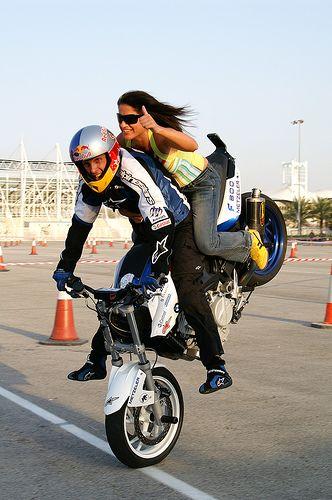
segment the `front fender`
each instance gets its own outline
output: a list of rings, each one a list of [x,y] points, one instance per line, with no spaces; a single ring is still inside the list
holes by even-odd
[[[130,394],[134,381],[136,378],[139,368],[137,362],[128,362],[130,363],[124,364],[120,367],[112,366],[108,384],[108,389],[105,401],[104,410],[106,415],[114,413],[120,409]]]
[[[129,362],[120,367],[112,366],[108,385],[108,389],[104,407],[104,412],[107,415],[117,412],[123,405],[128,398],[128,407],[146,406],[154,403],[154,392],[143,389],[146,376],[144,372],[140,368],[138,362]]]

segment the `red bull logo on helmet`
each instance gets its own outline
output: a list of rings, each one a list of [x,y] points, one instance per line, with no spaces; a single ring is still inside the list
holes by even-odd
[[[101,127],[101,139],[103,142],[107,142],[108,138],[108,133],[109,135],[108,129],[104,127]]]
[[[82,160],[91,156],[91,152],[90,151],[89,146],[85,145],[78,145],[75,149],[73,153],[73,155],[76,161],[78,161]]]

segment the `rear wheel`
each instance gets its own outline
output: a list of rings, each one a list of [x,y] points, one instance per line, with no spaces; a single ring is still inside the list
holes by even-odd
[[[182,426],[184,411],[183,399],[180,387],[174,376],[165,367],[157,367],[152,370],[153,376],[158,392],[163,414],[177,418],[177,423],[173,424],[167,423],[158,426],[155,421],[152,406],[132,407],[127,407],[128,399],[118,412],[106,416],[105,423],[107,439],[112,450],[118,459],[127,466],[137,468],[148,466],[161,462],[170,452],[178,439]]]
[[[265,199],[265,215],[264,244],[268,250],[269,253],[269,257],[267,265],[263,270],[256,269],[253,273],[247,285],[249,287],[253,287],[263,285],[269,282],[276,276],[284,262],[287,244],[287,235],[285,223],[282,213],[276,203],[266,195],[262,194]],[[251,195],[251,193],[244,193],[242,196],[242,206],[245,207],[245,199]]]

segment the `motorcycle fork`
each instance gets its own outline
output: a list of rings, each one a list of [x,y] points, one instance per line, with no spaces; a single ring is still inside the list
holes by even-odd
[[[152,373],[150,361],[147,359],[144,344],[141,343],[139,332],[136,321],[134,313],[134,306],[132,305],[121,306],[121,311],[125,314],[129,325],[136,351],[139,361],[139,368],[145,373],[146,377],[145,381],[147,390],[153,391],[155,395],[154,399],[153,408],[153,412],[155,420],[158,426],[162,426],[162,419],[163,413],[161,405],[159,399],[159,395],[156,387],[154,381]]]
[[[106,305],[104,301],[100,301],[97,305],[98,318],[101,326],[103,330],[104,341],[107,352],[110,352],[112,360],[112,366],[122,367],[123,363],[123,359],[119,354],[114,347],[114,343],[108,322],[107,315],[107,309]]]

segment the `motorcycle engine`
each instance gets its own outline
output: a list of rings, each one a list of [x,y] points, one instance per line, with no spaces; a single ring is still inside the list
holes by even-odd
[[[227,338],[230,330],[229,324],[232,320],[234,303],[235,303],[234,299],[226,297],[224,293],[220,291],[219,285],[216,291],[207,291],[207,297],[210,307],[222,341],[223,343]]]

